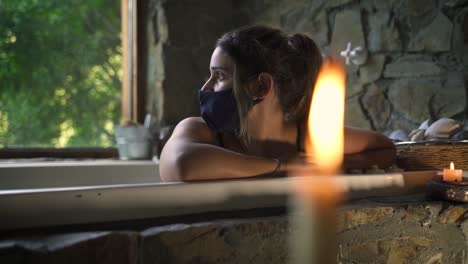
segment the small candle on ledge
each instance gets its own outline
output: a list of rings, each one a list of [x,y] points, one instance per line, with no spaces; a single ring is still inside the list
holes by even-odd
[[[454,168],[454,164],[452,161],[450,164],[450,169],[444,169],[443,172],[443,181],[456,182],[462,182],[462,178],[463,172],[462,170],[455,170]]]

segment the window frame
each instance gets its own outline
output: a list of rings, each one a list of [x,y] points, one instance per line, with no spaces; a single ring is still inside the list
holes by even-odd
[[[145,80],[146,76],[144,72],[146,60],[143,53],[145,49],[146,37],[146,21],[147,1],[141,0],[121,0],[121,29],[122,51],[123,63],[122,68],[123,72],[121,89],[122,93],[121,100],[121,123],[126,123],[130,122],[143,123],[145,112],[145,105],[146,85]],[[97,159],[102,158],[118,158],[117,148],[113,147],[108,148],[100,147],[48,148],[23,147],[14,148],[9,147],[5,148],[0,148],[0,159],[35,158],[93,158]],[[129,31],[129,25],[133,28]]]

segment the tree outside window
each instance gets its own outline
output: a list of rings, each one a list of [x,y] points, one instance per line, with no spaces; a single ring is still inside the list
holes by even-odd
[[[0,0],[0,148],[11,147],[103,147],[114,146],[113,126],[118,123],[120,117],[122,62],[120,32],[120,14],[121,2],[113,0],[68,0],[64,1],[22,0]]]

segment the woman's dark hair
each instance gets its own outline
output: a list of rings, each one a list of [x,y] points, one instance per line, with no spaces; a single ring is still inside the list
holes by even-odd
[[[317,77],[322,60],[320,52],[313,40],[305,34],[288,35],[281,30],[267,26],[255,25],[234,30],[223,35],[216,43],[216,47],[219,47],[233,59],[235,65],[234,70],[234,91],[237,101],[241,123],[240,136],[246,137],[247,124],[247,112],[253,105],[253,100],[257,95],[246,89],[246,84],[263,72],[271,74],[276,84],[276,93],[285,116],[285,122],[300,122],[307,117],[312,95],[313,87]]]

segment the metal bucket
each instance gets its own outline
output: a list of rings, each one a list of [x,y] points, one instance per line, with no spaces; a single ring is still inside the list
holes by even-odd
[[[115,129],[116,141],[118,148],[119,158],[123,160],[150,159],[152,158],[152,143],[149,131],[147,128],[141,125],[132,125],[130,126],[116,126]]]

